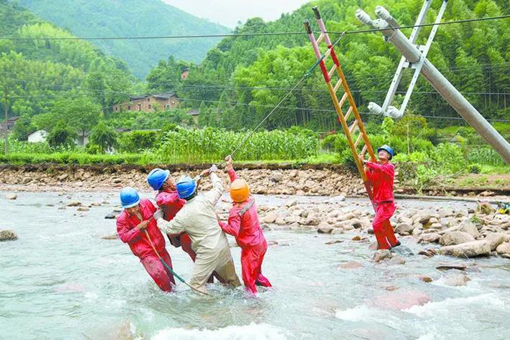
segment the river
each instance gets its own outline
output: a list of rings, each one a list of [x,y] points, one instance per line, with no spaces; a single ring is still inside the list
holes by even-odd
[[[280,243],[269,247],[263,270],[276,288],[262,291],[257,298],[248,298],[241,289],[233,290],[215,285],[209,288],[212,297],[197,296],[181,283],[175,293],[163,294],[155,285],[126,245],[117,240],[102,240],[102,236],[115,233],[115,220],[107,220],[103,217],[117,206],[117,196],[103,193],[74,193],[71,198],[53,193],[20,193],[17,200],[7,200],[4,193],[0,199],[1,206],[0,229],[14,229],[20,240],[0,243],[0,339],[124,339],[130,337],[144,339],[402,339],[510,339],[510,260],[498,258],[463,260],[438,256],[428,259],[418,255],[405,257],[406,265],[374,263],[367,243],[350,241],[356,232],[339,235],[322,235],[315,232],[274,230],[265,233],[267,240]],[[437,270],[436,266],[443,262],[467,264],[471,269],[467,274],[471,280],[466,286],[454,287],[445,284],[444,277],[447,273]],[[188,280],[193,266],[189,257],[180,250],[168,246],[177,272]],[[108,202],[87,212],[78,212],[76,208],[61,209],[71,199],[88,204],[92,202]],[[284,200],[274,197],[258,197],[259,201],[278,205]],[[352,260],[362,264],[360,268],[344,269],[339,266]],[[240,275],[240,250],[236,247],[231,249]],[[403,243],[416,253],[420,247],[409,239],[403,239]],[[431,284],[418,279],[418,275],[426,275],[434,279]],[[423,305],[411,306],[415,299],[431,300]],[[443,202],[411,202],[415,205],[447,204]],[[335,244],[325,244],[334,240],[343,241]],[[322,198],[305,198],[312,201]]]

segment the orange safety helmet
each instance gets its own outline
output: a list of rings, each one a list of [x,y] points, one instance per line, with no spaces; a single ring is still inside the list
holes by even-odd
[[[248,185],[247,184],[245,180],[241,179],[237,179],[232,182],[230,189],[230,195],[233,201],[237,203],[243,202],[247,200],[248,199],[250,194]]]

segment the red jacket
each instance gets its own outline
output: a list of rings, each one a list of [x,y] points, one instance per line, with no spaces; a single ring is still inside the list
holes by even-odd
[[[394,199],[393,195],[394,173],[394,165],[388,162],[384,166],[378,163],[372,162],[367,162],[366,165],[368,169],[366,172],[368,178],[373,188],[374,200],[377,204],[384,201],[393,201]]]
[[[133,254],[141,258],[143,258],[149,255],[156,255],[153,250],[144,230],[139,230],[136,226],[141,222],[136,215],[130,215],[125,209],[117,218],[117,231],[120,238],[123,242],[128,244]],[[165,240],[157,225],[156,221],[152,219],[146,228],[157,251],[162,252],[165,248]],[[142,199],[140,202],[140,209],[143,220],[147,220],[152,217],[156,209],[151,201],[147,199]]]
[[[220,227],[227,233],[235,237],[239,246],[243,248],[249,246],[253,246],[261,244],[265,242],[265,238],[259,222],[256,205],[253,198],[251,196],[248,200],[240,205],[236,205],[230,210],[228,224],[220,221]],[[232,182],[238,178],[234,170],[230,170],[229,175]],[[243,208],[251,204],[251,207],[241,215]]]
[[[172,220],[185,204],[185,200],[180,199],[176,191],[164,190],[166,191],[159,191],[156,197],[156,202],[159,207],[163,209],[164,213],[164,219],[168,221]]]

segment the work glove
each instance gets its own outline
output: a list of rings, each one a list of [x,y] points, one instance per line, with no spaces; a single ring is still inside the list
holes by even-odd
[[[219,171],[218,170],[218,169],[216,165],[214,164],[210,167],[209,172],[210,173]]]
[[[157,221],[159,218],[163,218],[163,211],[159,209],[153,214],[153,218]]]

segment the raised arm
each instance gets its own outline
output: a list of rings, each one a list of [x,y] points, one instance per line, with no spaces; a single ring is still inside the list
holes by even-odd
[[[213,188],[204,194],[206,200],[213,206],[215,206],[221,197],[223,193],[223,184],[221,180],[216,174],[215,172],[211,172],[210,177],[212,182]]]
[[[231,184],[234,180],[238,179],[238,177],[234,169],[233,168],[228,171],[228,174],[230,178]]]
[[[229,216],[228,220],[228,224],[221,221],[219,221],[220,226],[223,231],[235,237],[237,237],[239,233],[241,226],[241,219],[238,213],[231,213]]]

